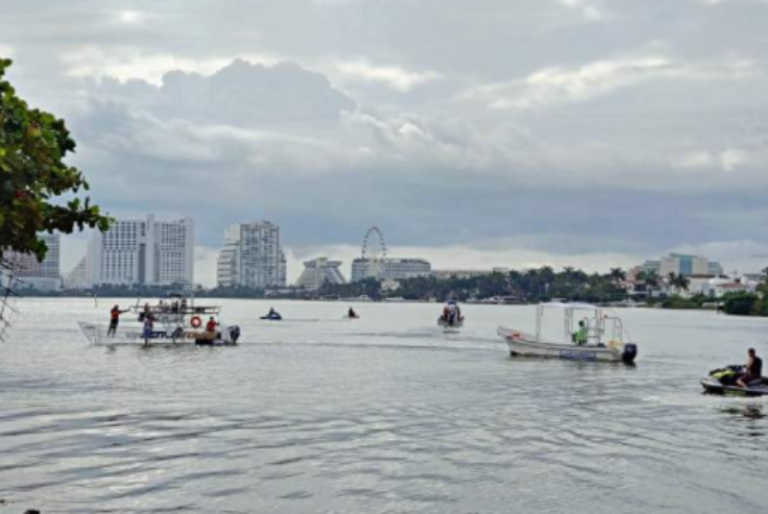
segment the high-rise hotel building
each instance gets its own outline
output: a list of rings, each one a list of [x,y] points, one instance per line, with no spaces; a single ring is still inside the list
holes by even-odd
[[[181,284],[192,285],[194,281],[194,221],[189,218],[170,222],[156,221],[151,214],[146,220],[118,220],[106,233],[96,232],[89,244],[87,260],[88,273],[91,285],[162,285]]]
[[[39,234],[40,239],[47,245],[47,251],[45,257],[41,263],[33,254],[23,254],[10,251],[3,254],[3,258],[10,266],[13,273],[19,280],[20,288],[31,288],[46,291],[54,291],[61,288],[60,256],[60,234],[56,232],[52,234],[45,233]]]
[[[279,227],[270,221],[260,221],[258,222],[232,225],[225,230],[225,245],[220,252],[217,264],[217,284],[221,287],[249,287],[259,289],[286,287],[286,259],[281,244]]]

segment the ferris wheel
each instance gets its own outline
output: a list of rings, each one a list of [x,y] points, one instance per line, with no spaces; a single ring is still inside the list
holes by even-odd
[[[384,275],[384,269],[386,257],[386,244],[383,234],[377,226],[372,226],[366,233],[363,241],[362,250],[362,260],[368,262],[368,269],[367,276],[379,279]]]

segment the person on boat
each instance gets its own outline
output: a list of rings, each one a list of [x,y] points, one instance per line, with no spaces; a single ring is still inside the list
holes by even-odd
[[[144,319],[143,330],[143,336],[145,341],[145,345],[149,346],[149,340],[151,339],[153,331],[153,317],[151,313],[145,315]]]
[[[588,328],[583,320],[579,322],[579,329],[574,333],[572,337],[573,341],[576,345],[581,346],[586,345],[588,341]]]
[[[737,380],[737,386],[744,388],[748,388],[750,384],[761,379],[762,377],[762,359],[757,356],[754,348],[750,348],[748,351],[748,358],[745,367],[745,374]]]
[[[206,324],[206,331],[210,336],[211,339],[215,339],[217,330],[218,324],[214,318],[215,317],[210,317],[207,323]]]
[[[108,331],[107,336],[114,336],[119,323],[119,318],[122,313],[129,312],[126,310],[120,310],[119,305],[116,304],[110,311],[110,323]]]
[[[140,322],[145,320],[146,318],[151,316],[151,309],[149,303],[145,303],[145,305],[143,310],[144,311],[139,314],[139,320]]]

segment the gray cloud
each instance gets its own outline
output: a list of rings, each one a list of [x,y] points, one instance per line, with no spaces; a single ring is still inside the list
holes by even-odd
[[[116,213],[193,214],[198,220],[202,245],[215,247],[229,221],[267,217],[284,224],[286,241],[297,248],[355,244],[369,224],[382,224],[391,240],[414,247],[475,247],[508,255],[511,248],[555,255],[621,254],[641,256],[679,247],[739,252],[762,245],[763,196],[768,187],[768,141],[765,25],[768,3],[760,1],[532,0],[515,1],[305,0],[211,2],[202,0],[155,2],[86,1],[21,3],[1,0],[0,49],[17,59],[11,77],[32,102],[66,116],[79,142],[78,162],[92,180],[95,197]]]

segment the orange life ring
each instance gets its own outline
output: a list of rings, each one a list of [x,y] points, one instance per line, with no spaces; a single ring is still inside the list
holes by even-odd
[[[198,316],[195,316],[191,318],[190,323],[193,328],[197,328],[201,327],[202,323],[202,319]]]

